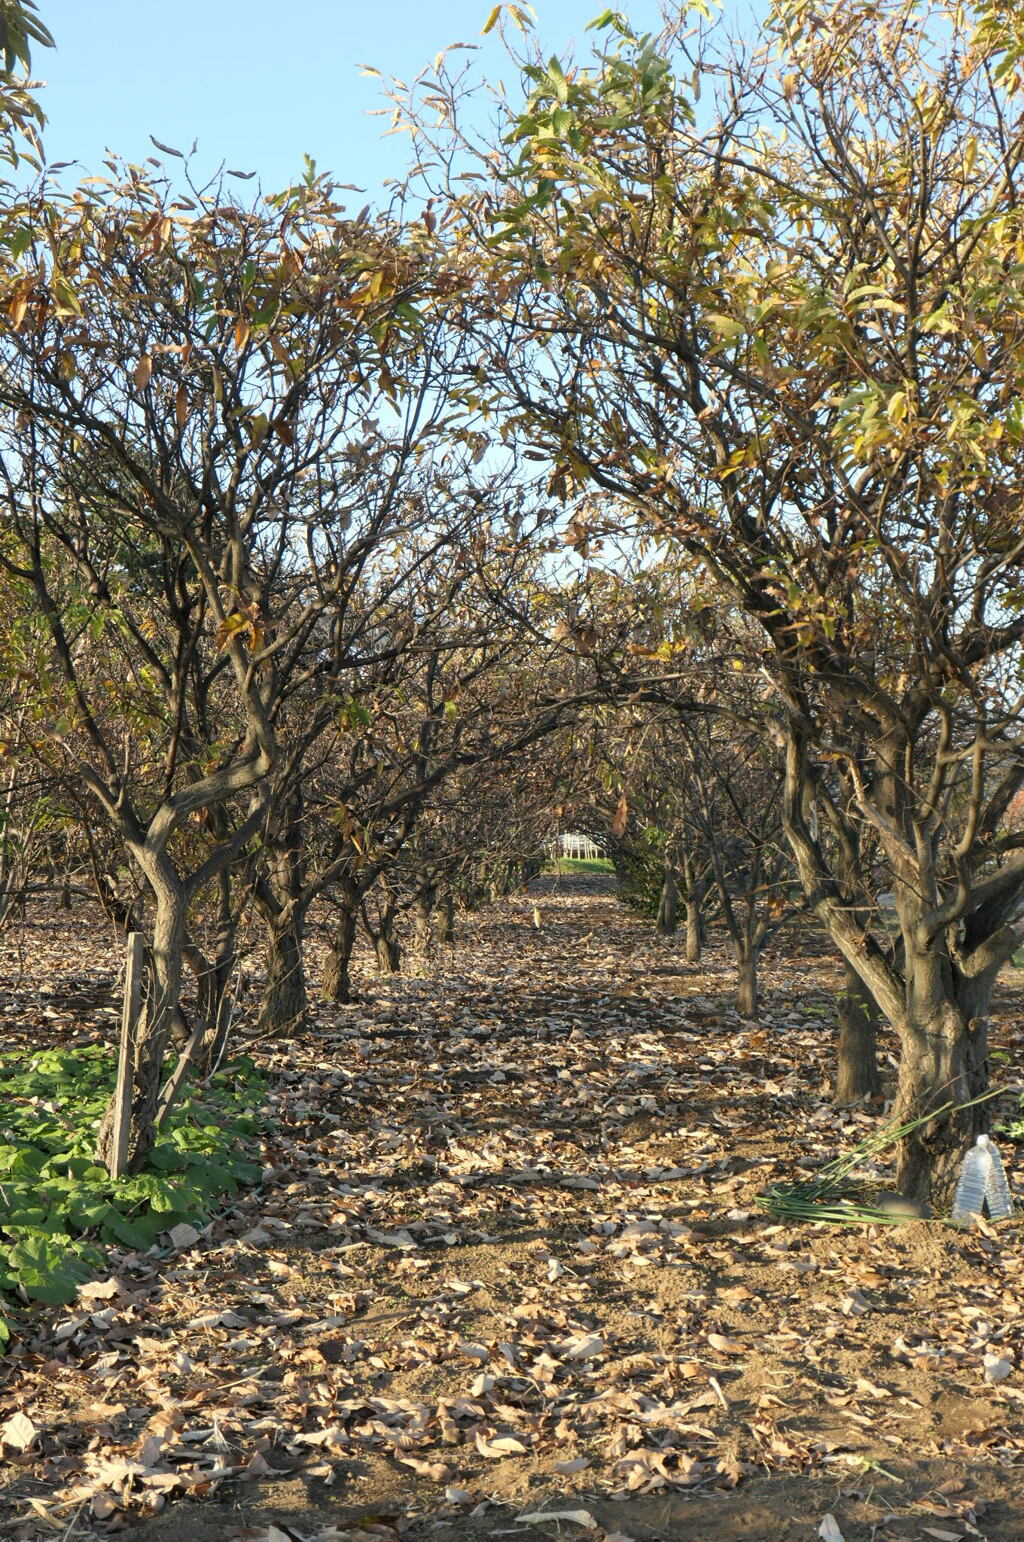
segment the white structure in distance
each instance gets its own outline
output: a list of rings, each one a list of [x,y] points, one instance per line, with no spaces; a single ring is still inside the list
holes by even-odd
[[[580,860],[598,860],[606,856],[605,849],[591,837],[579,832],[568,832],[560,835],[551,843],[551,859],[566,858]]]

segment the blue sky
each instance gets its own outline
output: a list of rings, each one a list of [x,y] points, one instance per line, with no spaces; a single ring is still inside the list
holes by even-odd
[[[49,120],[45,141],[49,162],[77,160],[85,173],[99,171],[107,147],[135,161],[156,154],[148,135],[185,151],[198,138],[197,168],[205,175],[220,165],[256,173],[265,190],[280,188],[300,174],[304,152],[345,181],[367,188],[369,202],[385,178],[404,174],[410,150],[404,134],[381,139],[386,120],[367,116],[380,102],[380,83],[360,75],[361,64],[410,80],[444,47],[456,41],[480,44],[479,65],[493,77],[504,65],[496,36],[480,37],[491,0],[333,0],[248,0],[176,0],[170,4],[146,0],[40,0],[40,14],[55,36],[57,51],[36,51],[34,73],[48,83],[40,97]],[[586,22],[603,9],[602,0],[535,0],[539,36],[547,52],[564,50],[573,37],[587,47]],[[655,30],[660,22],[658,0],[631,0],[625,8],[636,26]]]

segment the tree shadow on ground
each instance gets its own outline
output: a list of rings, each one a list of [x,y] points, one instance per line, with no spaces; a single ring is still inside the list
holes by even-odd
[[[535,1494],[512,1507],[485,1503],[485,1493],[474,1493],[472,1505],[446,1506],[439,1491],[434,1514],[402,1522],[402,1542],[479,1542],[503,1535],[529,1542],[620,1533],[638,1542],[817,1542],[825,1515],[832,1515],[845,1542],[876,1542],[877,1537],[910,1538],[968,1534],[987,1542],[1020,1542],[1024,1499],[1024,1470],[983,1467],[966,1459],[963,1463],[895,1461],[885,1472],[839,1470],[834,1479],[785,1473],[744,1478],[734,1490],[700,1488],[613,1499],[588,1495],[585,1489],[567,1494],[545,1475],[537,1472],[531,1484]],[[296,1542],[306,1542],[328,1526],[343,1530],[404,1517],[409,1501],[409,1480],[386,1459],[376,1458],[367,1463],[347,1463],[332,1489],[298,1474],[227,1487],[212,1501],[197,1505],[186,1501],[132,1529],[145,1542],[224,1542],[247,1528],[255,1542],[260,1528],[274,1524]],[[561,1511],[586,1511],[597,1527],[558,1520],[517,1524],[518,1515]]]

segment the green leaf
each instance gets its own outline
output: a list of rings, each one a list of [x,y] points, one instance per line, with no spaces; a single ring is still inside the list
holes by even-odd
[[[126,1218],[112,1207],[104,1223],[102,1230],[104,1236],[120,1242],[133,1249],[144,1250],[150,1247],[164,1222],[153,1215]]]
[[[90,1266],[68,1248],[69,1239],[31,1237],[12,1246],[8,1253],[8,1263],[14,1273],[18,1283],[30,1299],[49,1304],[67,1303],[75,1298],[79,1286],[87,1280],[91,1271]]]
[[[710,313],[707,318],[708,323],[723,339],[731,341],[743,336],[746,331],[745,324],[735,318],[719,313]]]

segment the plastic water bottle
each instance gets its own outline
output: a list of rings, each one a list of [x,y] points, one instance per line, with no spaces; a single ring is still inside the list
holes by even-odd
[[[991,1165],[988,1137],[982,1134],[964,1157],[954,1199],[952,1214],[954,1221],[966,1220],[983,1213],[986,1189]]]
[[[974,1146],[965,1155],[955,1195],[952,1214],[954,1220],[961,1221],[987,1213],[992,1220],[1009,1216],[1012,1212],[1012,1205],[1001,1157],[986,1135],[979,1135]]]
[[[1008,1217],[1012,1214],[1013,1206],[1003,1163],[998,1149],[989,1140],[988,1144],[991,1160],[991,1166],[986,1188],[985,1197],[990,1218],[997,1219]]]

